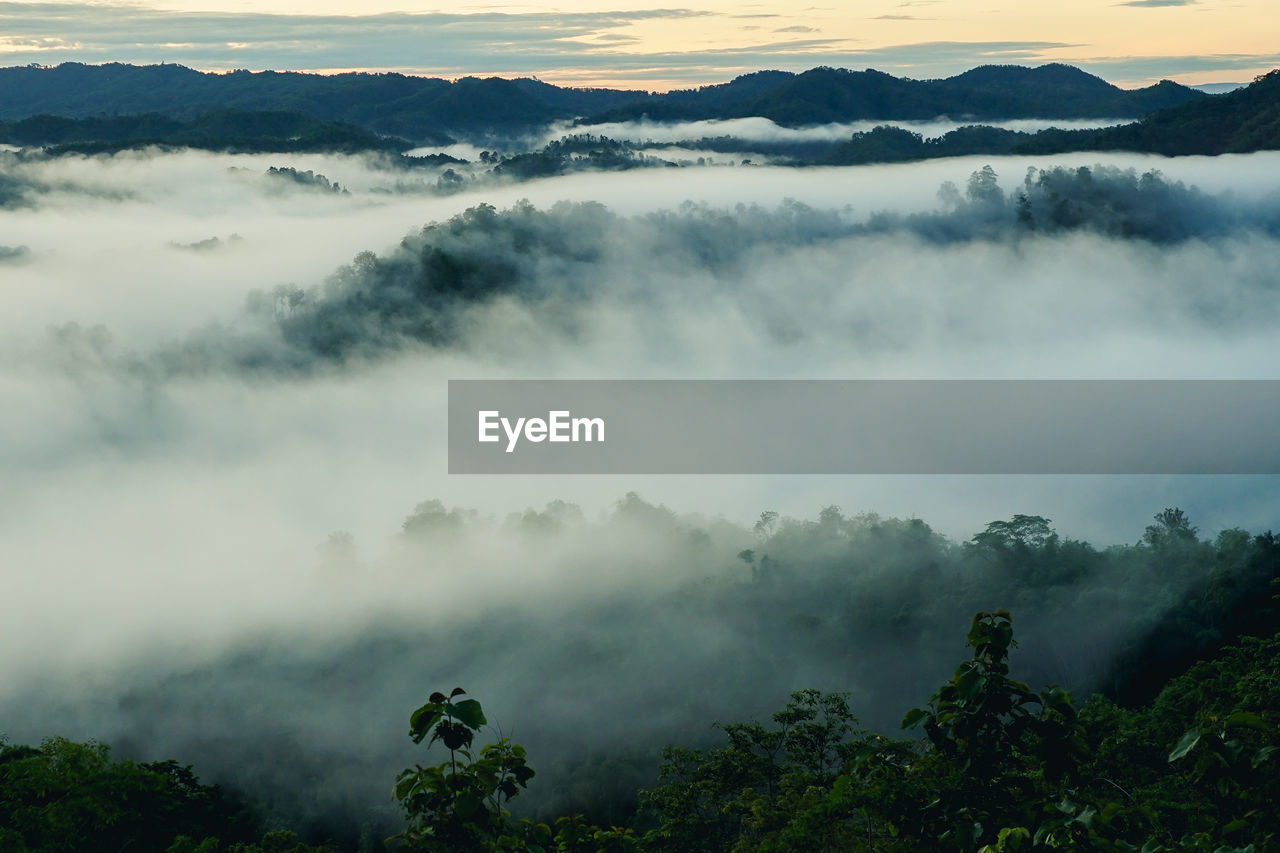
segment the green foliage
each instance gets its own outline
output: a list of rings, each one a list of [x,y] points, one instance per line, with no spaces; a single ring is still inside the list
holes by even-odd
[[[635,849],[635,838],[627,829],[594,827],[579,816],[560,817],[553,826],[524,819],[515,822],[505,806],[525,788],[535,773],[527,764],[524,748],[504,738],[473,751],[475,736],[487,722],[481,704],[473,699],[453,701],[466,692],[457,687],[447,696],[437,691],[411,715],[409,736],[416,743],[440,743],[450,752],[447,760],[438,765],[406,769],[397,778],[393,792],[408,820],[407,829],[392,839],[413,850],[442,851],[545,851],[627,853]]]
[[[246,814],[217,788],[201,785],[189,768],[171,761],[148,764],[111,760],[109,747],[91,741],[80,743],[57,737],[44,740],[38,748],[8,744],[0,738],[0,851],[56,851],[107,850],[166,851],[181,836],[219,836],[233,841],[249,839],[252,825]]]
[[[473,699],[453,701],[466,692],[456,687],[447,697],[438,691],[411,715],[409,736],[417,744],[426,739],[428,748],[438,741],[449,751],[448,761],[436,766],[419,766],[403,771],[395,782],[394,794],[409,820],[408,828],[397,837],[410,848],[425,850],[500,849],[498,840],[511,831],[510,815],[502,806],[518,794],[535,772],[526,765],[524,749],[504,738],[472,754],[475,735],[487,722],[479,702]]]
[[[935,836],[940,849],[969,850],[971,844],[983,843],[997,850],[1018,843],[1022,833],[999,835],[1007,827],[1036,828],[1037,835],[1062,834],[1062,828],[1047,820],[1048,804],[1065,794],[1086,747],[1068,693],[1052,686],[1034,694],[1027,685],[1009,678],[1008,655],[1014,643],[1011,617],[1007,611],[976,614],[967,638],[975,657],[958,667],[953,678],[933,696],[927,709],[913,709],[903,719],[903,728],[923,726],[933,750],[924,762],[933,771],[936,797],[924,810],[924,837]],[[1045,536],[1043,524],[1031,523],[1030,528]]]
[[[683,850],[766,850],[782,843],[792,816],[816,805],[824,790],[834,783],[840,770],[866,743],[850,710],[847,695],[807,689],[794,692],[786,707],[772,716],[773,726],[756,723],[735,723],[722,726],[728,745],[705,752],[672,746],[664,750],[659,786],[641,793],[641,806],[655,814],[660,824],[643,839],[649,848]],[[834,826],[815,830],[833,839],[839,835]]]
[[[594,825],[578,814],[541,821],[514,819],[506,807],[534,776],[522,748],[503,737],[476,750],[477,735],[488,722],[482,706],[460,689],[434,694],[409,717],[412,741],[448,751],[441,763],[404,770],[393,791],[407,818],[407,829],[393,839],[401,848],[418,850],[637,853],[641,851],[836,851],[1008,853],[1056,849],[1170,853],[1220,853],[1273,850],[1280,835],[1280,772],[1280,637],[1246,638],[1170,681],[1150,706],[1129,710],[1096,696],[1077,714],[1068,693],[1052,686],[1036,692],[1010,676],[1009,658],[1016,645],[1009,612],[976,613],[966,639],[972,653],[922,707],[907,711],[902,727],[924,731],[920,741],[892,740],[860,730],[845,694],[799,689],[769,721],[722,724],[725,745],[704,750],[673,746],[664,750],[658,785],[641,794],[647,831]],[[148,764],[112,761],[105,746],[52,738],[38,748],[0,743],[0,851],[136,850],[163,853],[335,853],[334,847],[306,844],[288,829],[260,832],[224,798],[174,761]],[[1054,536],[1043,519],[1020,517],[986,531],[999,539],[1049,540]],[[1190,529],[1181,513],[1164,512],[1162,529]],[[833,507],[822,522],[832,534],[847,522]],[[1242,547],[1231,535],[1223,544]]]
[[[508,810],[533,777],[523,748],[502,737],[481,747],[487,717],[480,703],[460,691],[436,693],[410,716],[410,738],[436,756],[398,777],[394,793],[407,820],[398,842],[407,849],[574,851],[1036,851],[1048,849],[1201,851],[1277,849],[1280,791],[1280,643],[1274,596],[1280,574],[1280,542],[1233,528],[1204,540],[1181,509],[1164,509],[1135,544],[1100,550],[1060,537],[1047,518],[1026,514],[992,522],[965,544],[954,546],[921,521],[846,515],[828,506],[813,520],[795,520],[764,513],[755,528],[723,543],[726,581],[693,586],[661,604],[693,619],[716,607],[744,615],[743,650],[752,637],[788,637],[785,650],[765,641],[706,672],[704,693],[724,698],[738,674],[786,678],[815,651],[849,648],[849,684],[898,678],[910,692],[896,707],[909,709],[902,723],[918,740],[892,739],[860,730],[846,694],[801,689],[771,718],[720,725],[721,743],[670,746],[634,820],[622,807],[600,808],[601,780],[636,779],[616,755],[573,757],[575,777],[561,789],[569,814],[520,819]],[[0,850],[94,850],[98,838],[132,849],[190,853],[313,853],[319,850],[283,829],[265,833],[179,764],[113,762],[103,746],[51,739],[37,748],[0,744]],[[974,610],[994,592],[1053,617],[1053,607],[1075,615],[1086,605],[1132,625],[1127,653],[1111,675],[1141,691],[1094,698],[1078,710],[1061,688],[1034,690],[1025,682],[1027,646],[1059,639],[1039,625],[1014,623],[1007,611]],[[484,521],[431,501],[420,505],[405,526],[405,541],[452,535]],[[630,494],[617,508],[618,531],[663,529],[672,539],[690,534],[677,517]],[[936,690],[937,672],[909,678],[914,657],[936,657],[936,646],[956,647],[956,608],[967,608],[969,653]],[[551,506],[545,516],[510,520],[532,535],[578,516]],[[594,650],[575,661],[588,681],[592,666],[615,667],[617,657]],[[469,227],[501,229],[501,215],[478,207]],[[1079,653],[1080,636],[1062,639],[1063,657]]]
[[[1096,698],[1078,715],[1065,691],[1050,686],[1037,693],[1009,677],[1007,658],[1014,645],[1011,616],[1005,611],[977,613],[967,638],[973,654],[923,707],[907,712],[903,728],[923,728],[927,739],[913,744],[850,732],[847,708],[836,703],[820,727],[825,736],[815,741],[786,726],[817,724],[816,708],[832,698],[804,690],[774,719],[784,725],[774,730],[753,723],[725,726],[730,746],[705,752],[673,747],[665,751],[660,785],[641,798],[660,824],[644,837],[647,848],[711,851],[1025,851],[1055,849],[1118,851],[1226,851],[1271,849],[1278,838],[1276,812],[1280,703],[1280,637],[1246,644],[1174,681],[1149,710],[1129,712]],[[833,751],[841,757],[841,771],[834,777],[806,758]],[[1180,738],[1169,734],[1190,713],[1196,726]],[[798,750],[785,755],[786,739],[796,739]]]
[[[1107,714],[1109,727],[1101,732],[1098,764],[1127,766],[1132,795],[1158,811],[1165,830],[1188,849],[1241,848],[1253,843],[1259,851],[1272,848],[1280,837],[1280,824],[1274,804],[1280,796],[1280,775],[1274,763],[1280,737],[1280,634],[1266,639],[1244,638],[1212,660],[1200,662],[1169,682],[1150,706],[1125,712],[1098,700],[1088,715]]]

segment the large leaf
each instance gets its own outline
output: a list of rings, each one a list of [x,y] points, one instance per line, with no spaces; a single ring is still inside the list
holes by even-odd
[[[442,710],[437,703],[431,702],[417,709],[411,716],[410,736],[416,743],[420,743],[430,729],[442,717]]]
[[[397,780],[394,789],[394,797],[398,800],[403,800],[415,785],[418,779],[418,773],[406,770]]]
[[[901,729],[909,729],[914,728],[920,724],[928,715],[927,711],[919,708],[915,708],[906,713],[901,724]]]
[[[1252,728],[1264,732],[1268,732],[1269,728],[1260,716],[1251,712],[1236,712],[1227,717],[1223,724],[1225,727],[1240,726]]]
[[[1169,755],[1168,760],[1170,762],[1176,761],[1186,756],[1197,744],[1201,738],[1201,733],[1198,728],[1193,728],[1184,734]]]
[[[985,680],[977,668],[971,666],[966,670],[957,676],[956,683],[957,694],[962,701],[970,701],[978,695],[985,684]]]
[[[449,706],[450,714],[460,722],[472,729],[476,729],[487,723],[480,704],[477,700],[469,699]]]

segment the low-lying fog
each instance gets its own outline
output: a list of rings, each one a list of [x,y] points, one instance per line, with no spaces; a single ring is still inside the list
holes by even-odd
[[[584,124],[558,121],[539,134],[519,140],[520,147],[538,148],[569,135],[590,134],[624,142],[663,144],[695,143],[700,140],[730,138],[748,143],[835,143],[845,141],[854,133],[867,132],[882,124],[901,127],[929,139],[940,137],[959,128],[977,123],[1031,134],[1046,129],[1080,130],[1101,128],[1126,123],[1133,119],[1098,118],[1094,119],[1018,119],[976,122],[942,117],[932,120],[868,120],[817,125],[797,128],[781,126],[765,117],[732,118],[684,122],[662,122],[646,120]],[[453,145],[417,148],[407,153],[415,156],[442,153],[469,160],[478,159],[485,146],[469,142],[460,142]]]
[[[826,505],[922,520],[957,542],[1014,513],[1046,515],[1063,535],[1105,544],[1136,541],[1155,511],[1180,505],[1208,536],[1225,527],[1274,528],[1280,493],[1269,477],[609,477],[450,477],[445,474],[445,391],[448,378],[1280,378],[1280,153],[1181,159],[1111,155],[958,159],[846,169],[711,168],[592,174],[434,194],[435,177],[356,157],[183,153],[0,161],[0,385],[0,559],[8,604],[0,632],[0,730],[19,740],[57,733],[124,741],[146,756],[200,760],[196,728],[218,712],[145,724],[117,703],[120,692],[172,690],[180,705],[226,649],[258,641],[319,666],[330,643],[355,642],[369,630],[471,622],[497,607],[546,600],[612,602],[655,596],[731,570],[761,510],[812,519]],[[412,308],[448,324],[437,338],[387,330],[386,318],[360,314],[335,273],[366,250],[387,258],[424,228],[484,202],[502,213],[524,198],[541,243],[517,272],[520,284],[473,305],[452,300]],[[500,717],[515,724],[529,692],[501,686],[516,664],[571,683],[575,675],[537,657],[541,633],[509,661],[421,655],[362,682],[311,697],[333,705],[291,714],[288,676],[251,661],[230,697],[278,678],[286,690],[244,715],[288,739],[342,728],[356,746],[388,733],[362,730],[361,716],[389,723],[398,747],[407,698],[459,683],[509,699]],[[1194,186],[1134,214],[1156,237],[1119,237],[1091,227],[1011,233],[965,190],[971,173],[990,163],[1008,200],[1028,170],[1103,164]],[[429,499],[476,512],[479,532],[405,551],[401,524]],[[630,491],[711,532],[698,548],[666,539],[669,528],[600,521]],[[559,500],[580,504],[585,518],[541,539],[511,532],[503,518]],[[708,666],[731,650],[719,625],[705,625],[683,653]],[[320,321],[357,330],[347,355],[334,359],[320,344]],[[346,194],[266,175],[272,165],[323,174]],[[625,636],[566,639],[564,624],[539,627],[549,643],[626,644]],[[483,253],[491,236],[460,223],[449,246]],[[280,294],[311,292],[292,315]]]

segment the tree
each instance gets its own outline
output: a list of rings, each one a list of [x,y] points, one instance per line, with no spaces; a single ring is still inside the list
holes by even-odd
[[[954,677],[932,697],[928,708],[909,711],[903,721],[903,728],[923,727],[933,749],[932,760],[937,797],[924,811],[926,838],[933,836],[939,849],[967,850],[977,842],[997,843],[1000,828],[1037,826],[1046,805],[1046,788],[1052,791],[1069,774],[1083,747],[1068,694],[1054,686],[1035,694],[1027,685],[1009,678],[1008,653],[1014,644],[1012,620],[1008,611],[975,614],[967,640],[975,655],[956,669]]]
[[[786,707],[772,715],[773,726],[756,722],[723,724],[727,746],[704,751],[671,746],[664,750],[659,786],[641,793],[642,807],[657,817],[660,825],[643,838],[649,849],[694,851],[774,849],[779,843],[786,849],[785,831],[793,816],[816,804],[846,764],[865,743],[849,707],[847,694],[806,689],[793,692]],[[810,828],[808,837],[832,840],[836,828],[829,824]],[[804,845],[797,849],[822,849]]]
[[[456,687],[447,697],[437,691],[411,715],[409,736],[419,745],[426,738],[428,747],[439,741],[449,752],[448,759],[437,765],[407,769],[398,776],[393,793],[409,820],[405,831],[388,840],[402,842],[408,849],[456,853],[460,851],[516,851],[574,853],[630,853],[636,849],[636,840],[630,830],[594,827],[579,815],[559,817],[552,825],[526,820],[514,821],[506,807],[536,773],[527,765],[525,749],[504,737],[482,747],[477,755],[472,749],[476,735],[487,722],[481,704],[473,699],[453,701],[466,692]]]
[[[996,171],[989,165],[984,165],[982,168],[972,173],[969,178],[966,190],[966,197],[971,203],[989,206],[997,206],[1003,204],[1004,194],[998,184]]]
[[[108,746],[94,742],[75,742],[59,736],[43,740],[38,748],[8,744],[0,738],[0,851],[31,851],[130,850],[142,853],[163,853],[182,835],[206,838],[216,835],[230,841],[248,840],[253,826],[245,813],[216,787],[201,785],[190,768],[171,761],[148,764],[112,760]]]
[[[1154,516],[1155,524],[1146,526],[1142,542],[1158,550],[1173,545],[1191,543],[1197,541],[1197,528],[1191,525],[1183,510],[1179,508],[1167,508]]]
[[[526,764],[524,748],[503,737],[473,755],[471,748],[476,734],[487,722],[480,703],[473,699],[453,701],[466,692],[457,687],[447,696],[436,691],[410,718],[410,738],[417,744],[426,739],[428,747],[439,741],[449,750],[448,760],[439,765],[406,769],[396,780],[394,793],[409,821],[407,829],[395,838],[416,850],[442,851],[503,849],[501,840],[514,829],[505,806],[535,774]]]

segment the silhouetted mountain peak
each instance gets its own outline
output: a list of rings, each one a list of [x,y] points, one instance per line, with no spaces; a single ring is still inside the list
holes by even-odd
[[[942,82],[973,87],[1044,87],[1067,88],[1078,90],[1091,90],[1103,96],[1120,90],[1116,87],[1099,77],[1072,66],[1059,63],[1051,63],[1035,67],[1012,65],[987,65],[978,67],[949,78]]]

